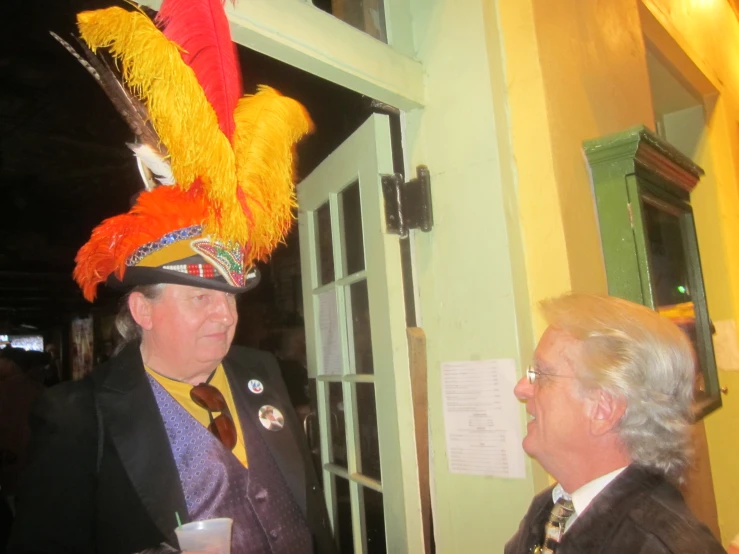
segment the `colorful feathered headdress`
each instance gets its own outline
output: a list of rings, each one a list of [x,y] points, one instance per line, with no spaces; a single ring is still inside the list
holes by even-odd
[[[137,141],[131,145],[148,186],[128,213],[104,220],[77,254],[74,275],[86,298],[92,302],[99,284],[107,281],[131,286],[140,284],[177,283],[229,291],[242,291],[250,288],[249,270],[255,261],[264,261],[289,230],[295,205],[293,176],[295,143],[312,130],[312,123],[303,106],[268,87],[260,87],[256,94],[243,96],[236,48],[231,40],[222,0],[165,0],[154,21],[140,11],[116,7],[80,13],[77,18],[81,38],[78,47],[82,55],[58,36],[54,35],[95,77],[134,132]]]

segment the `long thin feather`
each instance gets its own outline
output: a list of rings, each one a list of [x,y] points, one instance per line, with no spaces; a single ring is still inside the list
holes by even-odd
[[[152,124],[148,113],[144,105],[128,88],[124,83],[119,73],[114,70],[103,55],[93,53],[82,40],[78,39],[89,60],[97,60],[100,65],[100,73],[103,79],[103,88],[111,97],[117,94],[121,99],[121,103],[130,107],[132,118],[136,120],[140,133],[136,133],[140,142],[148,145],[163,157],[167,157],[168,153]]]
[[[166,149],[161,145],[158,136],[149,122],[147,113],[142,103],[131,94],[122,83],[112,68],[102,59],[97,57],[83,42],[78,40],[78,47],[87,60],[81,56],[74,47],[55,33],[50,31],[51,35],[90,73],[109,98],[116,109],[141,143],[147,144],[162,157],[167,157]]]
[[[230,141],[235,128],[233,113],[242,92],[240,71],[236,47],[231,39],[227,17],[221,0],[164,0],[156,21],[162,25],[165,36],[180,46],[182,57],[186,64],[192,68],[207,98],[217,115],[220,128]]]
[[[52,31],[49,31],[50,35],[62,45],[99,83],[101,80],[101,76],[94,67],[79,55],[76,51],[66,40],[62,39],[59,35]]]

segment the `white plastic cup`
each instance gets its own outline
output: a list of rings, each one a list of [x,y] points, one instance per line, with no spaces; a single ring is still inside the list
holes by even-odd
[[[196,552],[204,554],[231,554],[231,537],[233,520],[229,518],[218,518],[214,519],[192,522],[175,528],[175,532],[179,542],[180,550],[185,551]]]

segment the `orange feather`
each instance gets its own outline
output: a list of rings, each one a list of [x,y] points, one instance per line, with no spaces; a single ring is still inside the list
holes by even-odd
[[[208,216],[208,207],[200,194],[182,191],[173,187],[158,187],[152,191],[141,193],[135,206],[127,213],[107,219],[95,228],[90,239],[79,251],[75,260],[74,278],[82,289],[84,297],[92,302],[96,295],[97,286],[105,281],[114,271],[119,279],[123,278],[126,266],[126,261],[137,249],[145,244],[158,240],[165,234],[189,226],[203,224]]]

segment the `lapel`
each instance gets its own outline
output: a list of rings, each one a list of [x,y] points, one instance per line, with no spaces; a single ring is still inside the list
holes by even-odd
[[[276,378],[279,371],[273,358],[264,353],[233,347],[223,363],[242,426],[245,418],[249,419],[262,437],[302,512],[307,518],[306,497],[306,478],[303,457],[298,445],[302,437],[295,435],[301,431],[293,422],[292,407],[281,380]],[[285,419],[285,426],[280,431],[269,431],[261,423],[258,416],[259,409],[266,405],[273,406],[281,411]],[[248,390],[248,382],[252,379],[257,379],[264,385],[264,391],[258,395]],[[250,445],[246,444],[248,459]]]
[[[145,372],[138,345],[129,345],[94,376],[96,396],[103,424],[115,447],[131,482],[150,516],[170,544],[177,545],[174,532],[177,512],[183,520],[189,519],[177,468],[175,464],[159,410]]]
[[[527,553],[532,552],[535,546],[540,544],[543,534],[545,525],[553,507],[552,492],[553,487],[550,487],[536,496],[529,511],[524,523],[521,527],[518,545],[512,552],[521,553]]]
[[[572,527],[565,535],[560,549],[568,553],[595,553],[613,543],[613,534],[618,533],[622,521],[627,518],[634,507],[641,502],[644,496],[652,493],[654,489],[665,482],[660,475],[645,468],[632,464],[601,492],[595,498],[584,513],[573,523]]]

